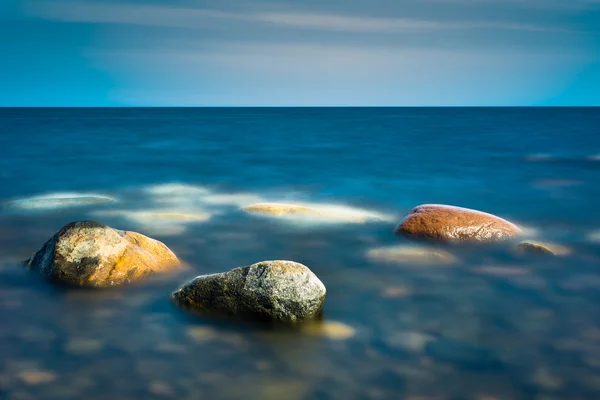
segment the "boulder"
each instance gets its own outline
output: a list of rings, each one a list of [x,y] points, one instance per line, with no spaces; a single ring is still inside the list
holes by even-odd
[[[563,256],[568,255],[572,252],[570,249],[564,246],[556,244],[527,241],[521,243],[517,245],[516,249],[519,254],[524,255],[538,255],[559,256]]]
[[[175,254],[162,243],[135,232],[120,231],[94,221],[71,222],[65,226],[49,240],[26,262],[29,267],[36,270],[51,281],[83,287],[101,287],[114,286],[139,280],[152,274],[175,269],[181,265]]]
[[[236,268],[228,272],[197,277],[172,294],[172,300],[180,306],[201,312],[226,314],[263,320],[270,320],[288,323],[296,323],[319,316],[326,293],[326,287],[308,267],[296,262],[279,261],[264,261],[248,266]]]
[[[448,242],[490,242],[508,239],[522,234],[521,229],[515,225],[494,215],[475,210],[453,206],[428,204],[415,207],[395,228],[395,233],[416,238],[422,238]]]

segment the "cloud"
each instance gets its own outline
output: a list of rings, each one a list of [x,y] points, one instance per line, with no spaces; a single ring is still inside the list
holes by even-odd
[[[516,6],[521,9],[525,8],[534,9],[567,10],[577,10],[594,8],[600,5],[600,0],[571,0],[567,1],[561,0],[422,0],[420,1],[440,4],[459,5],[503,5]]]
[[[28,3],[27,9],[30,14],[47,19],[65,22],[76,22],[106,24],[119,24],[192,29],[203,28],[216,22],[249,23],[282,28],[354,33],[400,33],[405,32],[482,29],[530,31],[565,31],[564,27],[544,25],[533,23],[522,23],[485,20],[469,21],[450,21],[410,18],[369,17],[310,12],[235,12],[201,8],[165,6],[145,4],[126,4],[91,2],[40,1]]]
[[[433,105],[440,104],[463,105],[475,100],[478,104],[505,105],[525,96],[522,90],[522,83],[537,89],[532,96],[538,96],[540,91],[560,89],[574,64],[585,62],[585,56],[570,54],[558,56],[552,52],[543,53],[512,49],[492,50],[421,49],[386,46],[320,45],[306,43],[217,42],[210,45],[157,47],[147,50],[128,49],[120,51],[109,50],[90,54],[96,66],[122,76],[126,82],[134,82],[142,68],[148,79],[119,89],[113,93],[115,99],[126,104],[165,105],[364,105]],[[531,104],[535,103],[535,97],[525,100]],[[220,82],[211,90],[210,82]],[[548,76],[554,76],[552,83],[548,85]]]

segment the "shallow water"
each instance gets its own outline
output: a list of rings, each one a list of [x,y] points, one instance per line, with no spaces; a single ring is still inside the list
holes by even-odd
[[[600,214],[596,208],[600,192],[600,109],[459,109],[0,109],[0,196],[4,202],[0,222],[0,399],[149,399],[153,398],[286,399],[600,399]],[[270,259],[290,259],[311,267],[328,288],[322,327],[290,330],[189,315],[169,304],[168,295],[189,278]],[[102,291],[56,289],[19,265],[65,224],[91,218],[118,228],[142,232],[163,241],[190,266],[185,271],[132,286]],[[435,252],[451,255],[445,263],[437,257],[419,259],[419,245],[391,234],[396,221],[421,202],[453,204],[494,213],[525,227],[529,238],[564,245],[571,252],[555,258],[523,258],[512,252],[512,245],[483,247],[436,247]],[[387,217],[363,223],[341,219],[270,218],[241,212],[242,207],[260,201],[346,206]],[[406,258],[395,262],[378,249],[401,245]]]

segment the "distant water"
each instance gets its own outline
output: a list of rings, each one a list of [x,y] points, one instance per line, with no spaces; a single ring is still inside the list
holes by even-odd
[[[600,108],[400,108],[158,109],[0,109],[0,365],[0,398],[13,399],[396,399],[501,400],[600,399]],[[168,294],[189,278],[270,259],[289,259],[305,264],[322,279],[328,290],[321,333],[310,330],[282,330],[187,315],[169,304]],[[92,218],[120,229],[139,231],[165,242],[191,269],[134,286],[101,291],[57,289],[24,270],[20,265],[65,223]],[[414,206],[424,203],[451,204],[490,212],[523,226],[528,238],[564,246],[564,255],[553,258],[521,258],[512,251],[513,245],[487,247],[437,247],[435,251],[450,253],[451,262],[420,258],[409,251],[414,244],[391,234],[395,224]],[[314,220],[264,218],[242,212],[240,207],[262,201],[312,203],[379,217],[364,223],[352,219]],[[406,245],[406,258],[397,262],[368,256],[374,249]]]

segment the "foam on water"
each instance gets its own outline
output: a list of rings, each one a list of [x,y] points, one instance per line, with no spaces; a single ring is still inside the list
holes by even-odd
[[[93,217],[106,218],[123,218],[130,222],[134,223],[137,227],[147,233],[151,232],[156,234],[172,236],[184,234],[187,230],[187,224],[192,223],[199,223],[207,221],[212,217],[212,214],[198,210],[162,209],[140,210],[121,210],[97,210],[90,213]]]
[[[587,236],[588,241],[595,243],[600,243],[600,230],[596,230],[588,233]]]
[[[211,192],[209,189],[201,186],[177,183],[167,183],[163,184],[160,184],[148,186],[142,189],[142,191],[148,194],[155,196],[182,196],[187,197],[205,195]]]
[[[91,193],[51,193],[49,194],[37,196],[10,201],[6,203],[6,207],[27,210],[45,210],[82,206],[86,206],[110,203],[117,201],[114,198],[103,195]]]

